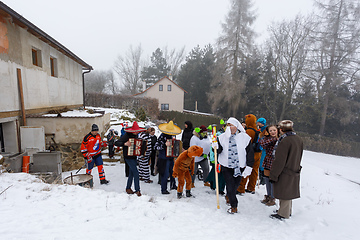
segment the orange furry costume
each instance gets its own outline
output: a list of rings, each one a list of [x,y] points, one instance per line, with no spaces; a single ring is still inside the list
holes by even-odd
[[[178,186],[177,190],[178,194],[183,192],[183,187],[186,180],[186,190],[189,191],[191,190],[191,185],[192,181],[191,179],[190,170],[192,175],[194,174],[194,163],[195,165],[194,158],[196,156],[201,156],[203,152],[203,148],[195,145],[189,148],[180,154],[176,160],[173,169],[173,176],[174,178],[178,177]]]
[[[256,182],[257,182],[259,168],[260,164],[261,152],[255,152],[254,155],[254,163],[251,175],[245,178],[241,178],[240,184],[237,190],[238,192],[243,193],[248,192],[255,193]],[[246,132],[251,138],[251,142],[253,142],[255,138],[255,132],[249,128],[257,129],[256,122],[256,116],[252,114],[249,114],[245,116],[245,123],[247,128]],[[247,189],[245,190],[245,186],[248,181]]]

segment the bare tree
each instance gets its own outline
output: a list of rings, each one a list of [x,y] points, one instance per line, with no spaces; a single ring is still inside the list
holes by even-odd
[[[114,95],[118,93],[119,91],[120,90],[117,82],[112,71],[110,70],[109,70],[106,75],[107,83],[106,87],[107,91],[108,92],[109,92]]]
[[[225,23],[222,24],[222,33],[217,42],[216,65],[213,73],[214,77],[212,85],[213,89],[211,93],[208,96],[211,103],[213,112],[218,112],[221,107],[229,115],[235,115],[242,104],[243,106],[246,102],[244,95],[245,81],[244,76],[240,74],[238,68],[241,62],[246,61],[246,58],[251,54],[251,50],[255,33],[251,26],[256,19],[255,14],[251,9],[254,3],[250,0],[232,0],[230,9],[226,17]],[[227,105],[227,107],[221,106],[222,105]]]
[[[315,82],[319,99],[322,103],[322,110],[319,134],[324,136],[326,120],[328,115],[329,102],[340,85],[345,84],[350,86],[359,84],[360,64],[359,58],[360,54],[360,2],[355,0],[328,0],[326,1],[315,1],[320,13],[316,20],[317,29],[314,32],[314,42],[311,59],[310,66],[312,66],[312,78]]]
[[[287,21],[285,20],[280,23],[276,23],[270,26],[270,40],[268,41],[268,45],[272,50],[273,55],[272,64],[275,72],[276,80],[279,86],[279,90],[283,92],[282,106],[281,113],[279,117],[280,120],[284,119],[285,113],[287,108],[290,104],[296,89],[300,81],[304,79],[305,64],[308,53],[307,48],[309,44],[309,36],[311,28],[311,25],[309,21],[300,15],[297,15],[294,20]]]
[[[111,70],[103,71],[98,71],[96,70],[89,73],[90,74],[85,74],[85,91],[88,93],[107,93],[108,91],[108,87],[114,84],[115,84],[112,71]]]
[[[163,49],[164,58],[166,59],[166,63],[170,66],[170,73],[173,77],[175,80],[180,70],[181,65],[183,62],[185,58],[185,47],[183,47],[178,51],[176,51],[175,47],[174,49],[168,50],[168,48],[167,46],[163,48]]]
[[[140,43],[134,50],[131,45],[128,50],[124,56],[119,55],[114,65],[114,70],[118,75],[121,81],[123,86],[123,90],[130,94],[135,94],[139,92],[142,87],[141,80],[141,70],[143,66],[143,63],[141,58],[143,53],[142,47]]]

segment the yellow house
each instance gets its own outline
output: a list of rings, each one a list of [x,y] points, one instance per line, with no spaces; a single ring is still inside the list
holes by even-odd
[[[142,92],[134,95],[140,97],[146,97],[158,99],[159,103],[159,109],[163,111],[169,110],[183,112],[184,108],[184,93],[188,93],[186,91],[169,78],[166,76],[156,82],[151,86]]]

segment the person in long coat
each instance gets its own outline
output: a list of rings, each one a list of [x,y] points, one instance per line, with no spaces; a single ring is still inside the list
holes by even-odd
[[[282,219],[289,218],[292,213],[292,200],[300,197],[300,180],[301,162],[303,151],[303,141],[293,130],[293,122],[289,120],[284,120],[279,123],[280,133],[281,135],[276,144],[273,152],[275,159],[272,164],[269,177],[273,185],[274,197],[279,199],[280,206],[276,214],[269,215],[271,218]]]

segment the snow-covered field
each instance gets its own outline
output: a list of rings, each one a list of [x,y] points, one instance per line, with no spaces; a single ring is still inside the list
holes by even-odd
[[[330,155],[304,151],[301,178],[301,198],[293,201],[293,215],[289,220],[281,221],[268,218],[277,207],[268,207],[260,203],[266,191],[264,186],[257,187],[255,195],[238,196],[239,204],[239,213],[232,215],[228,214],[224,198],[220,196],[220,209],[217,209],[215,192],[196,181],[192,192],[195,198],[176,199],[176,190],[172,190],[170,195],[161,195],[160,186],[157,182],[158,176],[152,177],[153,183],[149,184],[140,182],[143,196],[129,195],[125,193],[126,178],[123,164],[116,162],[105,162],[104,167],[106,176],[110,181],[110,185],[100,185],[96,167],[93,171],[94,189],[89,189],[72,185],[55,185],[45,184],[32,175],[21,173],[0,173],[0,239],[130,239],[208,239],[290,239],[294,240],[307,239],[359,239],[357,228],[360,224],[360,173],[360,159]],[[63,178],[69,176],[71,172],[64,172]],[[80,173],[86,173],[82,169]]]

